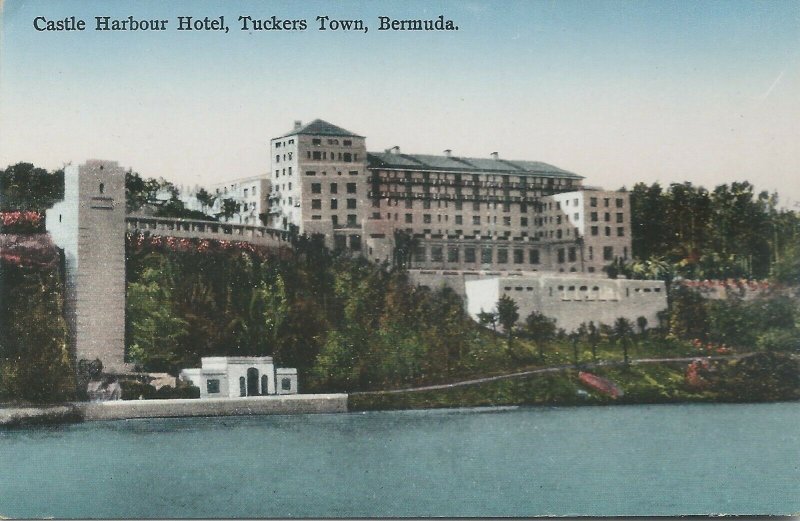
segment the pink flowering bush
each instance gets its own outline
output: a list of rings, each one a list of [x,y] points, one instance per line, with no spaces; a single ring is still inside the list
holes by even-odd
[[[0,212],[0,233],[7,233],[24,234],[39,233],[44,231],[44,221],[42,213],[31,211],[14,211],[10,212]]]

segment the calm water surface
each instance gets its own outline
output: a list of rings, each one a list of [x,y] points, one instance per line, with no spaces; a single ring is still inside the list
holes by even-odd
[[[624,406],[614,407],[476,409],[315,415],[141,420],[89,423],[40,429],[0,431],[0,515],[18,517],[224,517],[451,516],[602,515],[743,513],[791,514],[800,512],[800,403],[773,404]]]

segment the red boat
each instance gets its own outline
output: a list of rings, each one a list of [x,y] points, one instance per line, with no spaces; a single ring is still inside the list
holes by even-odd
[[[617,398],[624,395],[624,391],[613,382],[611,380],[586,372],[579,372],[579,379],[583,384],[591,389],[599,392],[613,398]]]

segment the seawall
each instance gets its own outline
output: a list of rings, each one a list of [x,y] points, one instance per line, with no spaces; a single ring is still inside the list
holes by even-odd
[[[154,400],[139,400],[79,403],[75,404],[85,421],[143,418],[209,416],[292,414],[339,413],[348,411],[346,394],[297,394],[295,395],[251,397],[243,398],[182,399]]]

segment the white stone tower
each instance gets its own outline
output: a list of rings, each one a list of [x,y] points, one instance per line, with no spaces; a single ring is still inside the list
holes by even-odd
[[[76,361],[100,359],[105,373],[121,373],[130,370],[124,361],[125,347],[125,299],[126,295],[125,276],[125,172],[115,161],[91,160],[82,165],[65,167],[65,198],[46,213],[46,225],[55,243],[65,252],[65,311],[70,333],[71,349]]]

